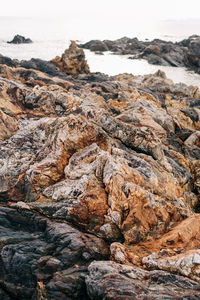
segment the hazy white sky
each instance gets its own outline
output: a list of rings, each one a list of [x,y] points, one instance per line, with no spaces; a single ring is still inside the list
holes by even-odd
[[[200,0],[2,0],[0,14],[2,16],[45,16],[49,17],[54,16],[59,16],[84,19],[106,19],[110,18],[110,20],[118,18],[122,20],[125,19],[155,20],[172,19],[200,18]]]

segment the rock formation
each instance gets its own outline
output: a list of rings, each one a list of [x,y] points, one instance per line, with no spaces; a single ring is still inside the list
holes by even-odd
[[[71,41],[71,45],[70,43],[69,49],[65,50],[65,51],[61,57],[58,56],[54,59],[51,62],[56,65],[57,68],[61,71],[67,74],[71,75],[75,77],[79,75],[79,74],[86,73],[86,74],[90,72],[89,67],[86,60],[85,59],[85,55],[82,49],[78,48],[77,45],[75,41]]]
[[[168,66],[181,67],[186,67],[191,69],[200,74],[200,36],[190,36],[188,39],[175,43],[164,41],[157,39],[150,41],[140,41],[136,38],[131,39],[126,37],[114,41],[106,40],[102,41],[96,40],[92,40],[84,44],[78,46],[82,48],[89,49],[94,52],[98,51],[99,52],[110,51],[116,54],[123,55],[132,55],[128,58],[132,59],[136,59],[140,58],[145,59],[151,64]]]
[[[98,73],[68,75],[62,67],[56,68],[54,64],[40,60],[18,62],[0,56],[0,273],[0,296],[1,300],[24,299],[24,300],[91,299],[199,299],[200,295],[200,195],[200,91],[197,87],[173,83],[163,72],[159,71],[152,75],[138,76],[123,74],[111,77]],[[73,43],[69,51],[81,53]]]
[[[23,36],[19,35],[15,35],[12,41],[8,41],[7,43],[12,44],[26,44],[33,43],[33,42],[30,38],[26,38]]]

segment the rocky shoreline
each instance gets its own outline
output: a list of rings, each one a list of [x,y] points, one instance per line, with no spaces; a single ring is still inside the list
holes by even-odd
[[[83,51],[73,42],[61,57],[57,57],[50,62],[37,59],[26,61],[13,60],[0,55],[0,300],[77,299],[199,299],[200,295],[200,157],[200,91],[198,87],[174,84],[161,70],[152,75],[138,76],[123,74],[111,77],[100,73],[90,73]]]
[[[158,39],[151,41],[140,41],[136,38],[131,38],[125,37],[113,41],[109,40],[99,41],[101,40],[92,40],[84,44],[80,44],[79,47],[93,51],[99,54],[103,54],[103,52],[109,51],[114,54],[123,55],[130,55],[128,59],[143,59],[147,60],[150,64],[166,66],[181,67],[185,67],[191,69],[200,75],[200,36],[194,35],[186,39],[175,43],[162,40]]]

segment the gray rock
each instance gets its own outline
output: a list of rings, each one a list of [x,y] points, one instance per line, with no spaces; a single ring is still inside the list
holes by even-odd
[[[7,42],[7,43],[14,44],[26,44],[33,43],[33,42],[30,38],[26,38],[20,35],[15,35],[12,41]]]

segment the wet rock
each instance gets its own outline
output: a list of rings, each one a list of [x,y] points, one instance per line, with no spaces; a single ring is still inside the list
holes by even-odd
[[[84,43],[84,48],[86,49],[90,49],[91,51],[98,52],[96,51],[101,52],[108,51],[108,48],[106,44],[102,41],[97,40],[93,40],[89,42],[85,44]]]
[[[108,40],[103,41],[97,40],[93,40],[86,43],[80,45],[80,47],[94,51],[110,51],[116,54],[123,55],[133,55],[128,58],[135,59],[142,58],[147,60],[151,64],[167,66],[182,67],[187,67],[194,70],[195,72],[199,73],[200,69],[200,51],[199,53],[200,37],[198,36],[192,36],[187,39],[180,42],[176,43],[169,42],[156,39],[152,41],[140,41],[136,38],[131,39],[126,37],[112,41]]]
[[[14,44],[26,44],[33,43],[33,42],[30,38],[26,38],[23,36],[19,35],[15,35],[12,41],[7,42],[7,43]]]

